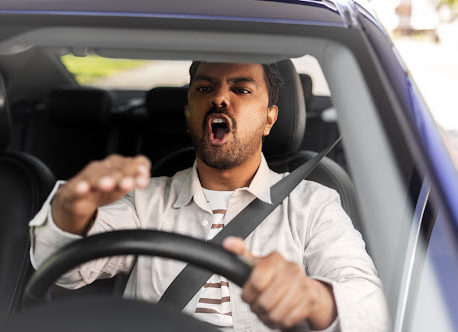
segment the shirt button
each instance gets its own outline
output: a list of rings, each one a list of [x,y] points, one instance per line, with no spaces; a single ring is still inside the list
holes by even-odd
[[[207,221],[209,220],[203,220],[202,223],[203,226],[207,226],[209,222]]]

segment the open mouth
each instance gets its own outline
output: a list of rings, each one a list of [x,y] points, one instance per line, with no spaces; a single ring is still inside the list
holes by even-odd
[[[209,133],[209,137],[212,144],[216,145],[220,145],[225,143],[227,137],[230,130],[230,125],[229,121],[225,115],[219,114],[211,115],[208,120]]]

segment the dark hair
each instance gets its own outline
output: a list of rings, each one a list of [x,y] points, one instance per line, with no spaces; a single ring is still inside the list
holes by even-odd
[[[283,79],[282,79],[277,63],[273,63],[271,64],[262,64],[264,71],[264,76],[268,92],[268,107],[275,105],[278,101],[280,88],[283,83]],[[201,62],[199,61],[193,61],[191,65],[189,70],[190,78],[190,82],[191,84]]]

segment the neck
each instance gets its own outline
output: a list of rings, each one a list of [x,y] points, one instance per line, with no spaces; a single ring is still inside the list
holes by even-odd
[[[197,165],[197,169],[202,187],[209,190],[226,191],[232,191],[240,188],[249,186],[249,185],[260,165],[261,159],[261,150],[260,149],[255,154],[240,165],[230,169],[219,169],[213,168],[204,163],[198,156],[196,157]]]

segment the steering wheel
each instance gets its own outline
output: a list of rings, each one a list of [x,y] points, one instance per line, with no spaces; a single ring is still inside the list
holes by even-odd
[[[184,261],[223,276],[240,286],[246,282],[251,272],[251,267],[238,257],[219,246],[186,236],[167,232],[148,230],[124,230],[98,234],[82,239],[69,244],[48,258],[32,276],[26,287],[24,295],[24,301],[43,301],[52,285],[57,281],[59,277],[75,267],[88,261],[103,257],[123,255],[143,255],[156,256]],[[164,331],[182,330],[193,331],[196,325],[195,331],[216,331],[210,325],[194,319],[167,308],[144,302],[123,300],[124,305],[112,298],[103,300],[99,299],[91,302],[72,301],[68,304],[54,304],[53,320],[57,313],[60,317],[65,317],[67,311],[70,316],[75,314],[76,310],[83,309],[83,317],[73,320],[72,324],[83,324],[76,331],[89,331],[93,327],[87,316],[94,317],[94,310],[99,311],[106,306],[114,312],[120,312],[124,314],[109,315],[113,317],[110,328],[105,325],[103,329],[113,331],[125,331],[126,327],[119,318],[128,315],[136,316],[134,326],[129,325],[129,329],[143,331],[142,326],[136,326],[149,320],[148,327],[151,331],[151,326],[157,326],[159,317],[162,324],[159,330]],[[32,308],[32,321],[37,318],[47,322],[45,331],[52,331],[51,318],[46,314],[50,309],[45,306],[44,313],[40,312],[40,307]],[[151,310],[139,310],[138,306],[153,306],[155,311],[160,310],[159,314],[154,315]],[[31,322],[32,326],[35,332],[40,324]],[[166,327],[163,323],[168,319],[173,326]],[[30,320],[30,317],[21,317],[15,321]],[[137,317],[138,314],[144,312],[147,317]],[[62,327],[57,326],[55,331],[59,331]],[[69,321],[64,318],[67,328]],[[14,328],[10,331],[22,330]]]

